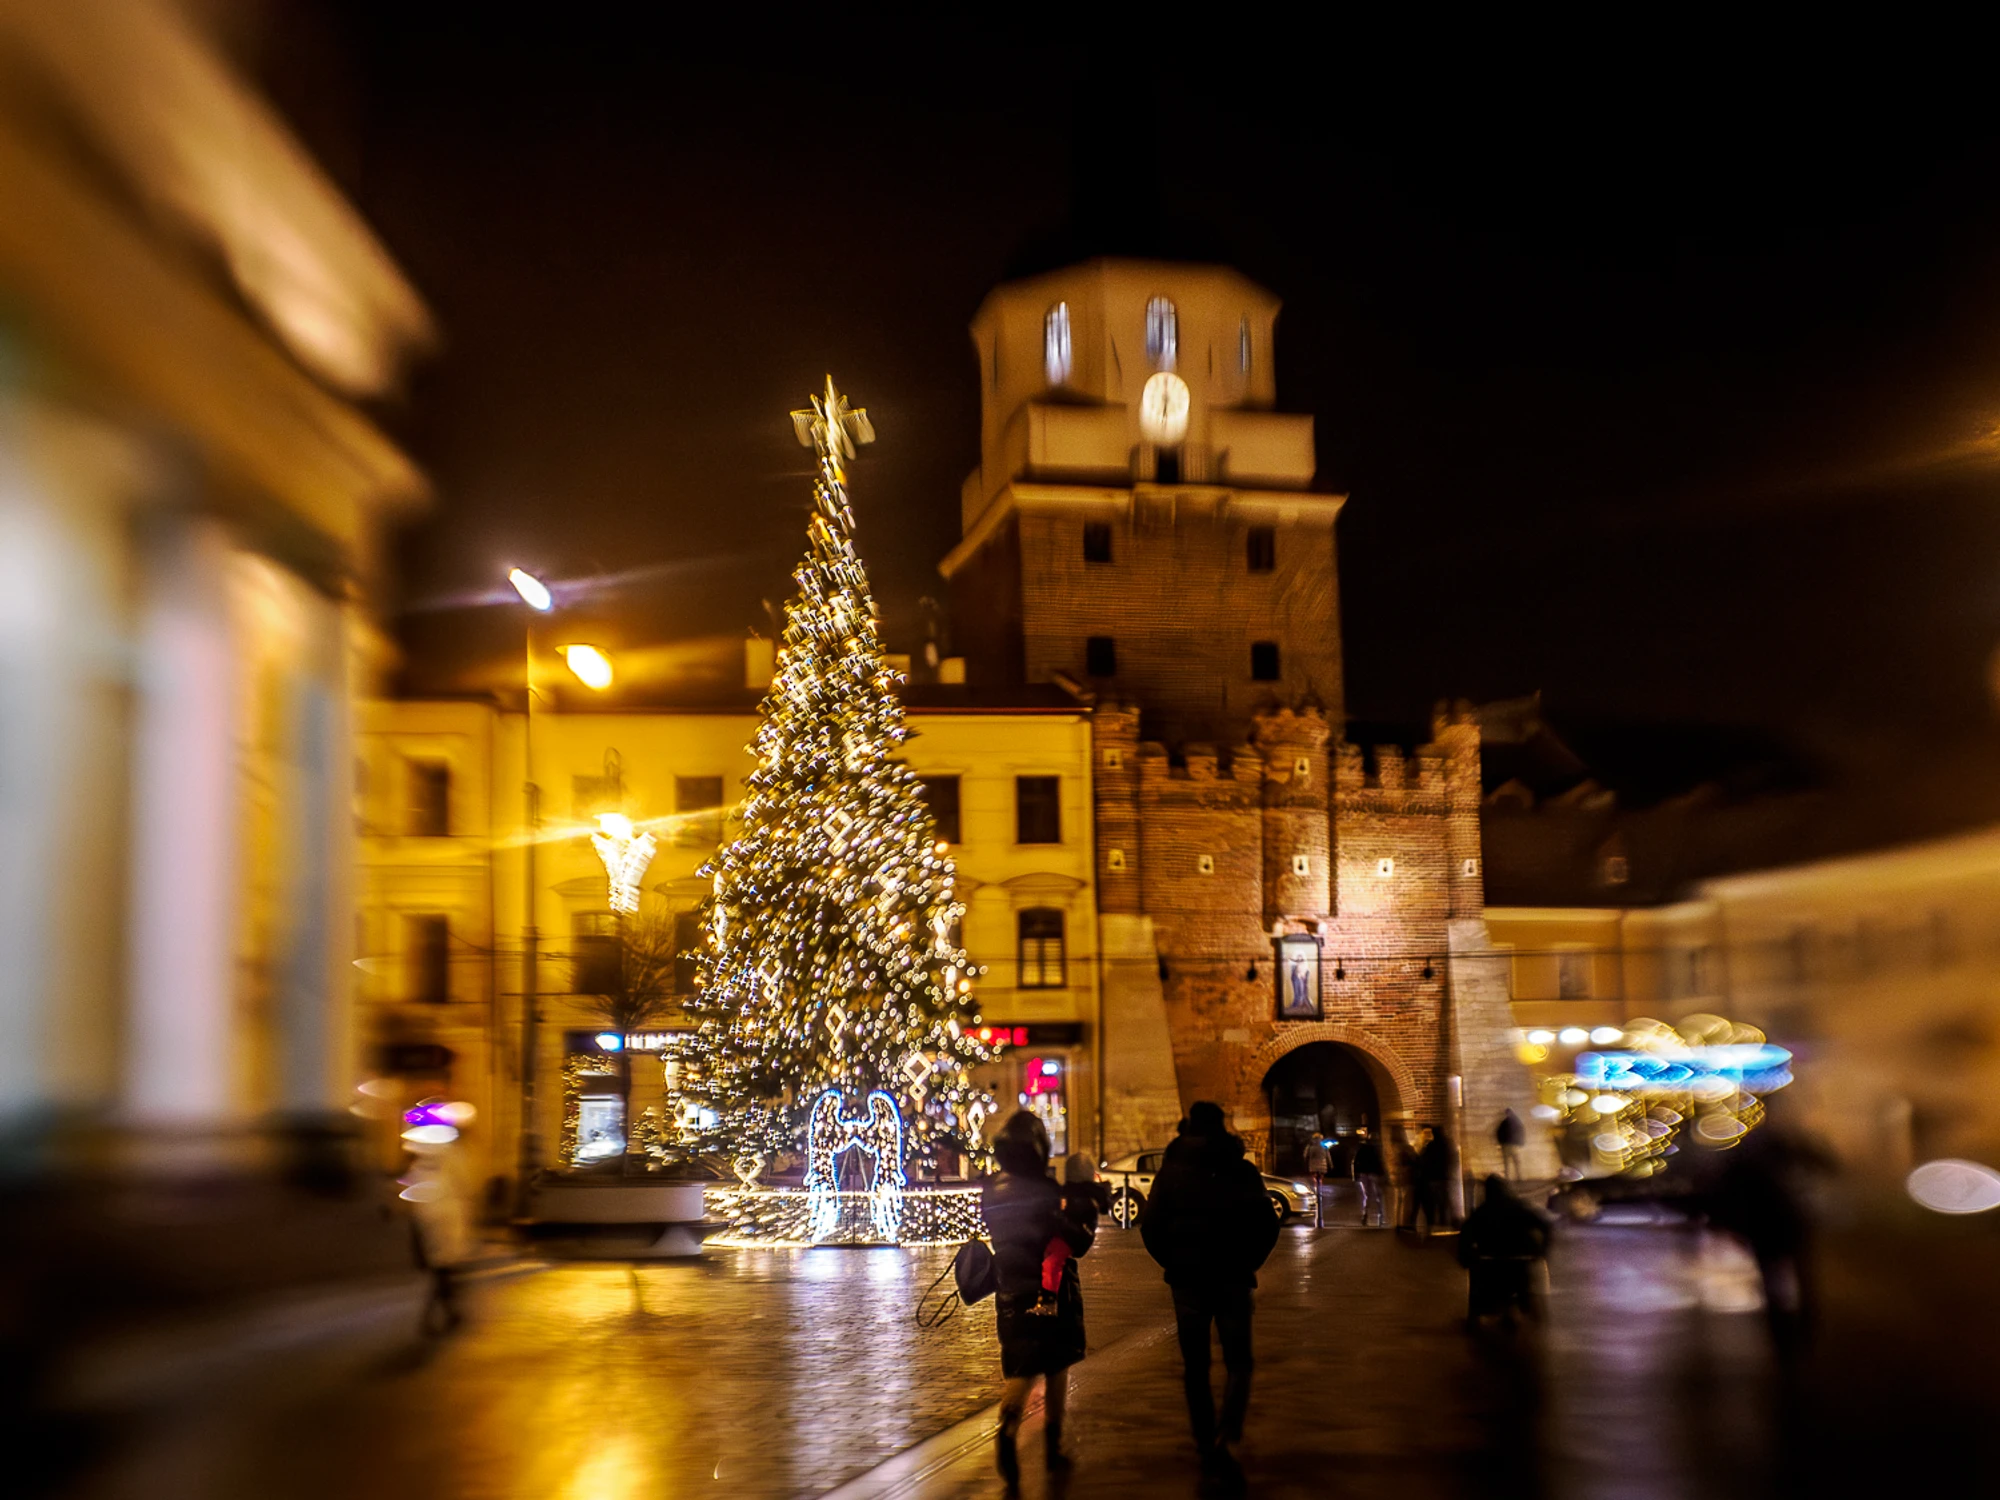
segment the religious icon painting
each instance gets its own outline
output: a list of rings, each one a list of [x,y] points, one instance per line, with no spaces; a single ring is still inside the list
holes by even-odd
[[[1322,1016],[1320,973],[1320,944],[1314,936],[1292,933],[1277,940],[1276,985],[1276,1013],[1279,1020],[1319,1020]]]

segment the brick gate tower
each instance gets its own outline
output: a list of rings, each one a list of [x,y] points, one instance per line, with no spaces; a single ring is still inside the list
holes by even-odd
[[[1331,1042],[1372,1089],[1373,1124],[1439,1123],[1462,1141],[1470,1171],[1488,1169],[1494,1121],[1510,1106],[1526,1118],[1532,1095],[1514,1054],[1504,969],[1488,955],[1482,918],[1479,735],[1468,711],[1440,708],[1424,745],[1363,749],[1345,738],[1334,521],[1346,497],[1314,490],[1313,418],[1274,411],[1274,296],[1225,267],[1100,259],[994,290],[973,321],[983,395],[982,462],[962,489],[963,539],[942,564],[971,681],[1060,683],[1094,706],[1093,800],[1102,975],[1102,1150],[1109,1157],[1164,1143],[1193,1099],[1217,1099],[1266,1165],[1287,1153],[1280,1060],[1309,1045]]]

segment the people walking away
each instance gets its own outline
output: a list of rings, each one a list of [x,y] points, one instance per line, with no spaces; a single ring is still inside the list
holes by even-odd
[[[1361,1224],[1367,1228],[1372,1215],[1377,1227],[1386,1227],[1388,1214],[1386,1201],[1387,1185],[1385,1165],[1380,1147],[1365,1127],[1358,1132],[1353,1159],[1353,1168],[1361,1199]]]
[[[1098,1181],[1095,1166],[1087,1154],[1078,1152],[1065,1159],[1061,1204],[1063,1213],[1073,1224],[1087,1228],[1094,1236],[1102,1214],[1110,1210],[1109,1187]],[[1074,1253],[1066,1235],[1059,1233],[1051,1237],[1045,1250],[1042,1266],[1041,1293],[1033,1310],[1038,1315],[1048,1316],[1056,1313],[1064,1268]]]
[[[1309,1142],[1304,1153],[1304,1162],[1313,1187],[1314,1203],[1314,1228],[1323,1228],[1323,1197],[1325,1180],[1332,1166],[1331,1156],[1323,1139],[1316,1135]]]
[[[1229,1449],[1241,1440],[1250,1390],[1252,1367],[1252,1296],[1257,1273],[1278,1240],[1279,1221],[1241,1139],[1228,1131],[1219,1105],[1202,1100],[1190,1108],[1183,1132],[1170,1146],[1141,1216],[1142,1239],[1172,1290],[1190,1422],[1205,1474],[1233,1481],[1241,1472]],[[1219,1419],[1214,1403],[1210,1368],[1210,1325],[1219,1333],[1227,1375]]]
[[[1467,1328],[1476,1329],[1484,1316],[1517,1312],[1530,1319],[1537,1317],[1535,1294],[1536,1270],[1548,1253],[1549,1223],[1534,1207],[1517,1197],[1500,1174],[1486,1176],[1482,1202],[1465,1218],[1457,1248],[1458,1261],[1468,1272]]]
[[[1519,1181],[1521,1156],[1526,1137],[1523,1123],[1513,1109],[1509,1108],[1502,1115],[1496,1126],[1495,1137],[1501,1155],[1504,1174],[1509,1181]]]
[[[1021,1479],[1016,1436],[1036,1378],[1044,1381],[1045,1461],[1051,1470],[1066,1469],[1070,1462],[1061,1445],[1069,1367],[1084,1358],[1085,1345],[1084,1310],[1076,1259],[1090,1250],[1095,1226],[1080,1224],[1063,1212],[1063,1192],[1049,1175],[1050,1142],[1042,1122],[1025,1109],[1008,1118],[992,1146],[1001,1171],[982,1185],[982,1212],[992,1242],[996,1279],[996,1323],[1004,1383],[996,1444],[998,1468],[1011,1491]],[[1063,1261],[1053,1314],[1036,1315],[1043,1266],[1052,1241],[1061,1239],[1070,1253]]]
[[[1426,1219],[1426,1236],[1454,1226],[1451,1199],[1451,1185],[1458,1172],[1457,1152],[1447,1135],[1439,1128],[1431,1127],[1429,1137],[1418,1156],[1417,1169],[1419,1184],[1418,1205]]]

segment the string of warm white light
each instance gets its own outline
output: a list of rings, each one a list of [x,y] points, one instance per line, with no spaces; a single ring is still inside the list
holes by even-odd
[[[829,382],[826,394],[794,417],[802,440],[818,450],[814,514],[752,750],[757,762],[739,810],[739,831],[702,870],[713,882],[691,1011],[699,1023],[683,1054],[682,1089],[712,1113],[714,1128],[689,1130],[687,1143],[763,1158],[796,1152],[811,1103],[839,1097],[888,1096],[906,1147],[928,1156],[943,1144],[974,1142],[990,1103],[972,1082],[971,1067],[991,1055],[972,1033],[979,1018],[970,980],[979,972],[950,937],[966,909],[956,896],[954,867],[913,772],[896,757],[907,735],[865,570],[856,550],[843,461],[874,436],[865,413],[852,409]],[[827,1164],[809,1149],[808,1178]]]
[[[843,1116],[840,1091],[829,1090],[816,1101],[809,1118],[805,1190],[808,1196],[808,1221],[814,1242],[830,1238],[838,1228],[841,1193],[839,1186],[840,1159],[850,1150],[859,1150],[872,1161],[872,1180],[867,1196],[871,1224],[878,1238],[893,1244],[898,1238],[904,1184],[902,1119],[890,1094],[877,1090],[867,1097],[868,1114],[857,1119]]]

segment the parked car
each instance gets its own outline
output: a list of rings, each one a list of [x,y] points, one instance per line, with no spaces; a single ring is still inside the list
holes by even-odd
[[[1109,1186],[1111,1199],[1110,1216],[1119,1227],[1130,1228],[1137,1224],[1140,1214],[1165,1155],[1164,1149],[1125,1156],[1100,1168],[1100,1177]],[[1281,1222],[1291,1215],[1310,1213],[1312,1186],[1309,1180],[1286,1178],[1263,1172],[1262,1179],[1265,1190]]]

